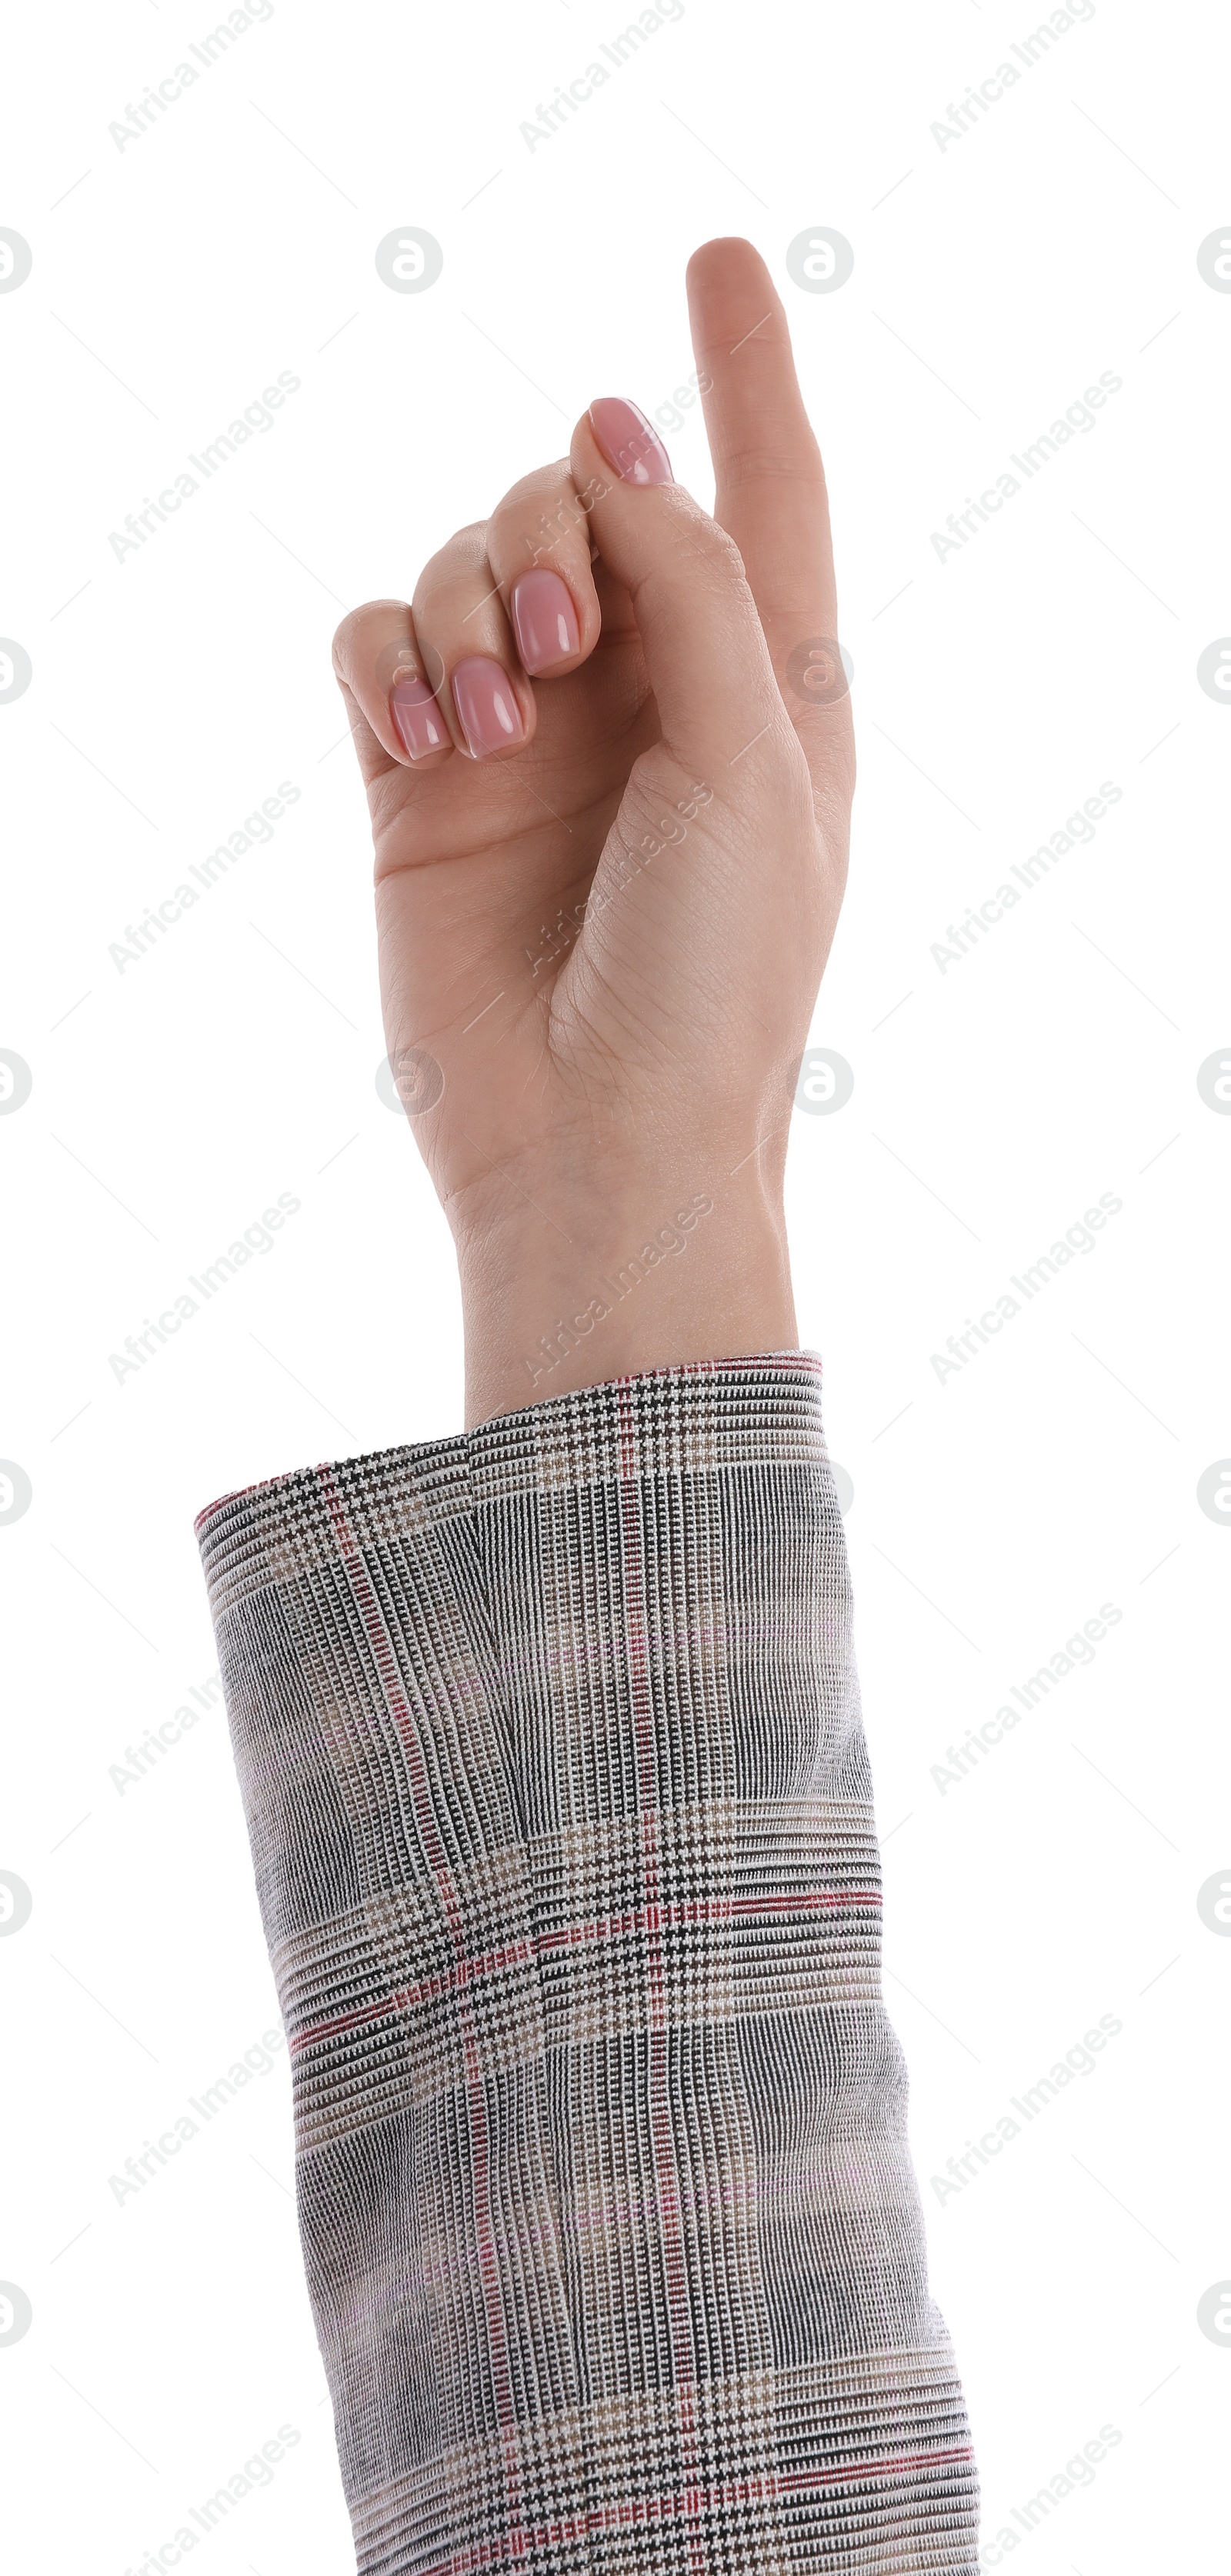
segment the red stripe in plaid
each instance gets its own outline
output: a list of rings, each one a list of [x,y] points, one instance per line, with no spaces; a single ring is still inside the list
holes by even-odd
[[[822,2488],[857,2487],[916,2471],[937,2469],[973,2459],[970,2444],[929,2451],[896,2453],[873,2460],[789,2476],[737,2478],[710,2485],[682,2485],[672,2491],[635,2494],[583,2516],[561,2518],[520,2533],[516,2550],[503,2534],[496,2542],[451,2552],[420,2576],[477,2576],[477,2571],[503,2566],[526,2549],[539,2552],[618,2531],[659,2530],[723,2512],[731,2506],[786,2502]]]

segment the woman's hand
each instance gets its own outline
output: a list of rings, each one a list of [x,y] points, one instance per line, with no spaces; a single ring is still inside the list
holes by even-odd
[[[794,1083],[843,891],[854,764],[850,708],[837,651],[834,583],[824,473],[796,382],[784,312],[763,262],[748,242],[723,239],[695,253],[687,277],[693,338],[717,485],[713,519],[674,480],[658,437],[631,405],[604,398],[579,420],[569,455],[517,483],[489,519],[461,531],[425,567],[411,605],[378,601],[348,615],[335,638],[336,661],[373,814],[383,1017],[394,1075],[455,1235],[465,1308],[468,1423],[641,1368],[792,1346],[796,1338],[782,1211],[782,1178]]]

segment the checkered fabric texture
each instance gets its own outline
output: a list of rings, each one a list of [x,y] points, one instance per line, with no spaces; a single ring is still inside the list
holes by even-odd
[[[845,1542],[821,1426],[818,1361],[793,1353],[667,1370],[565,1395],[456,1437],[303,1471],[217,1502],[197,1522],[263,1916],[293,2061],[300,2229],[361,2576],[848,2576],[975,2576],[978,2486],[953,2351],[927,2286],[921,2210],[906,2147],[904,2060],[881,1999],[879,1861],[855,1667]]]

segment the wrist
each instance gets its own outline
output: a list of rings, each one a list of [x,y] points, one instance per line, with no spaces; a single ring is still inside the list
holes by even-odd
[[[704,1171],[682,1171],[677,1164],[670,1172],[641,1171],[617,1181],[609,1172],[581,1199],[571,1190],[558,1223],[543,1198],[467,1227],[457,1235],[466,1349],[466,1417],[468,1426],[587,1385],[690,1361],[796,1347],[797,1336],[785,1225],[776,1175],[766,1187],[754,1169],[718,1181]]]

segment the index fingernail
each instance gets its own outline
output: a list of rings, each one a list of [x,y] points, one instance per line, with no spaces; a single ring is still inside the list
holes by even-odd
[[[588,417],[599,448],[620,479],[640,487],[673,483],[674,477],[666,450],[650,422],[635,404],[623,398],[599,398],[589,406]]]

